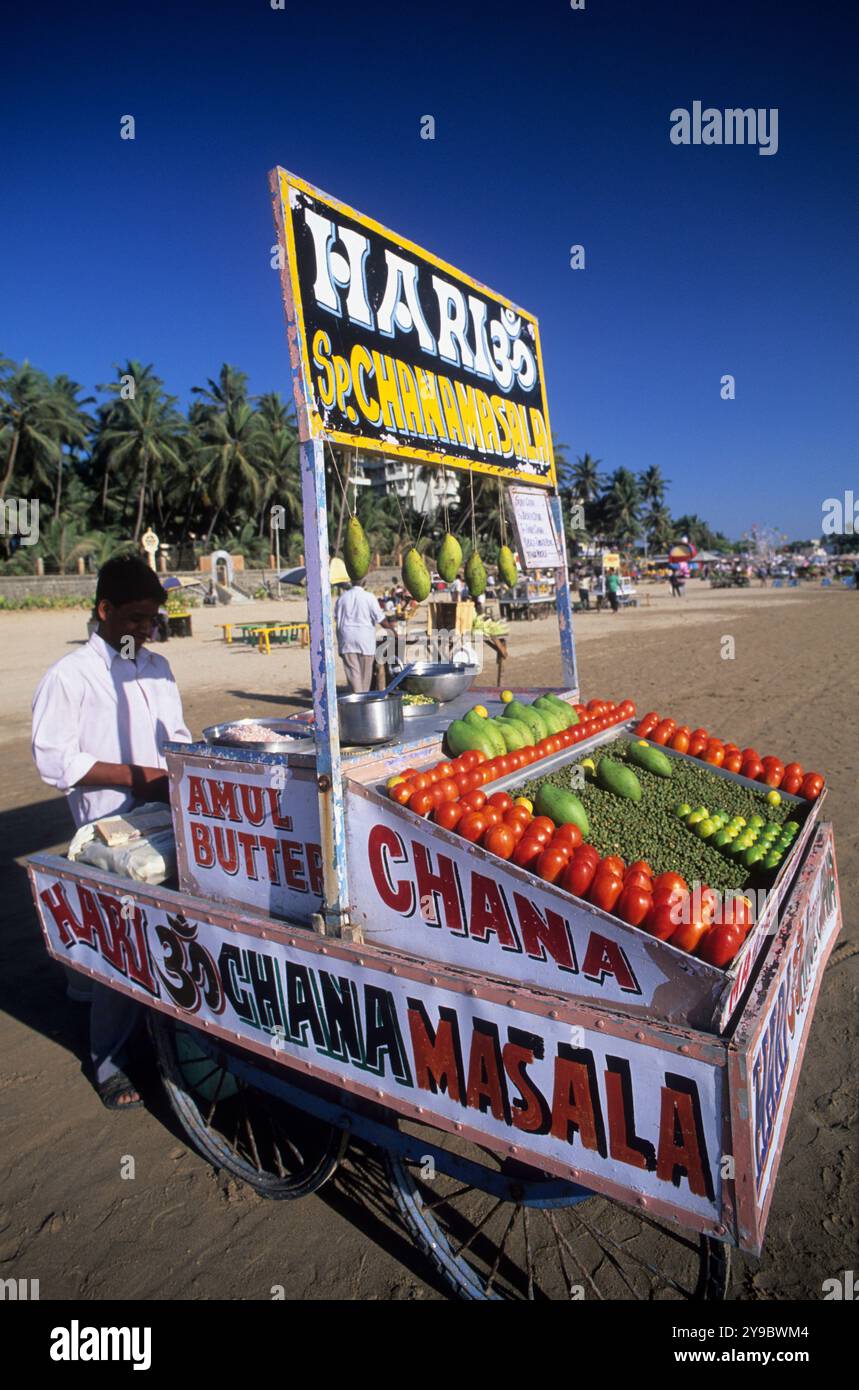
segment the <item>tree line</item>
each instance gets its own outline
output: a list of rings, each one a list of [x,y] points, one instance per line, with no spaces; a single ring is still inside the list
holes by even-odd
[[[99,400],[66,374],[51,377],[32,365],[0,357],[0,504],[11,498],[39,501],[39,539],[36,545],[19,545],[14,535],[1,536],[0,569],[7,573],[30,573],[38,555],[49,571],[67,572],[81,556],[93,569],[122,548],[138,549],[142,532],[150,525],[170,548],[170,568],[195,569],[198,555],[219,547],[244,553],[251,564],[265,565],[272,549],[271,508],[279,505],[281,562],[296,563],[303,550],[301,489],[297,432],[293,408],[278,392],[250,395],[247,375],[227,363],[203,386],[192,386],[190,407],[184,411],[152,367],[133,358],[116,366],[113,379],[97,386]],[[588,452],[571,463],[565,444],[554,442],[568,540],[574,554],[595,542],[627,549],[642,539],[656,552],[684,533],[700,547],[728,549],[729,543],[697,516],[672,517],[664,502],[668,484],[657,466],[636,474],[622,467],[605,476]],[[473,475],[467,487],[461,471],[458,500],[429,517],[414,509],[411,497],[348,486],[350,459],[326,445],[326,468],[332,549],[338,548],[345,518],[354,508],[373,551],[389,559],[413,542],[423,550],[434,548],[447,524],[462,537],[467,555],[472,539],[490,559],[503,534],[503,494],[497,480],[488,474]]]

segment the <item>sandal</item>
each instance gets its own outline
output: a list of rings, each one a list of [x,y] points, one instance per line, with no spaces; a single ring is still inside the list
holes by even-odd
[[[104,1106],[111,1110],[129,1110],[144,1105],[138,1089],[123,1072],[118,1071],[107,1081],[96,1087],[96,1091]],[[138,1099],[122,1101],[121,1097],[131,1094],[137,1095]]]

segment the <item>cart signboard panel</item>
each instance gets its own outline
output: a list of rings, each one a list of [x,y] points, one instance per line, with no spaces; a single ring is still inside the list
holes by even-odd
[[[508,492],[517,538],[520,563],[525,570],[558,569],[564,566],[564,558],[553,523],[547,495],[530,488],[511,487]]]
[[[271,175],[288,322],[301,368],[297,405],[306,435],[422,462],[479,470],[543,486],[554,486],[555,474],[537,319],[425,250],[280,168]]]
[[[760,1250],[805,1048],[825,966],[842,925],[832,827],[828,823],[820,826],[782,919],[777,936],[740,1021],[732,1047],[731,1068],[737,1166],[745,1178],[736,1189],[741,1241],[746,1248]]]
[[[538,1167],[700,1230],[716,1231],[725,1213],[719,1174],[725,1104],[723,1051],[708,1039],[693,1047],[678,1030],[637,1026],[568,1004],[554,996],[499,989],[468,973],[441,973],[403,955],[316,936],[259,918],[229,915],[185,895],[149,888],[41,855],[29,861],[34,895],[50,955],[162,1011],[254,1052]]]
[[[167,753],[180,889],[216,903],[234,903],[276,917],[308,922],[320,909],[323,889],[318,795],[313,771],[289,767],[283,760],[249,761],[247,754],[233,758],[206,753],[193,755],[186,747]]]

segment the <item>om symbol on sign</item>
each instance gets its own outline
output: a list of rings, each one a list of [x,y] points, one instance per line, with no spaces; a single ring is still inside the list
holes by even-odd
[[[191,1013],[197,1013],[203,1000],[213,1013],[220,1014],[225,1008],[225,998],[216,964],[207,950],[196,940],[197,924],[191,923],[181,913],[175,916],[167,915],[168,926],[156,925],[156,933],[164,952],[164,970],[156,966],[157,971],[167,993],[175,1004]]]

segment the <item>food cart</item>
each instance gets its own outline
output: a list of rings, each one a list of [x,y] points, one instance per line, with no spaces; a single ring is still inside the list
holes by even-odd
[[[455,1291],[468,1298],[725,1297],[730,1247],[759,1253],[821,977],[841,923],[832,831],[820,815],[826,798],[784,797],[797,829],[738,954],[726,969],[710,964],[448,828],[391,792],[431,778],[478,695],[489,719],[504,719],[502,691],[475,687],[468,671],[455,698],[409,720],[405,734],[380,746],[341,746],[336,693],[323,448],[329,440],[397,453],[420,464],[486,471],[546,494],[558,537],[562,535],[536,320],[505,299],[279,168],[271,176],[301,446],[313,712],[281,729],[282,747],[224,745],[217,730],[198,743],[169,745],[167,753],[179,883],[149,887],[62,858],[35,854],[28,866],[47,949],[57,960],[146,1004],[163,1082],[180,1122],[200,1153],[271,1198],[295,1198],[316,1190],[335,1170],[351,1138],[381,1150],[391,1194],[411,1234]],[[465,756],[459,765],[502,800],[535,776],[546,778],[630,744],[639,725],[631,702],[580,704],[565,553],[554,577],[564,682],[552,695],[569,713],[561,734],[511,760]],[[714,765],[712,774],[724,795],[760,795],[755,780]],[[679,777],[690,753],[665,749]],[[518,701],[538,701],[546,694],[537,681]]]

